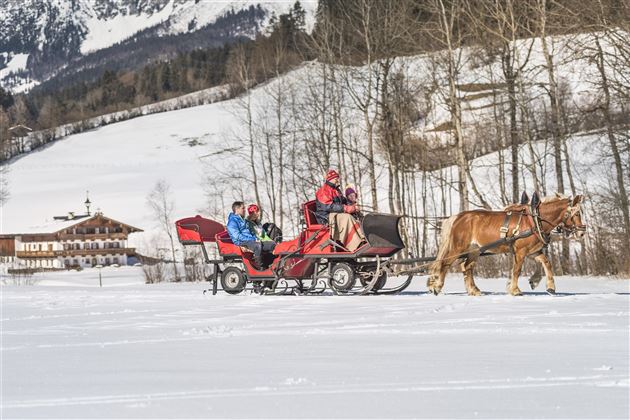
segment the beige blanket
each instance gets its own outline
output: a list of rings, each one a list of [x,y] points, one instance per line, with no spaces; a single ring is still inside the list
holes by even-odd
[[[353,252],[361,245],[365,238],[359,223],[351,214],[343,213],[329,213],[329,225],[332,239],[343,245],[348,251]]]

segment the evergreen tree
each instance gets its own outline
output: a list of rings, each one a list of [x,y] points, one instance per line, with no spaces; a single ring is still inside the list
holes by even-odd
[[[1,106],[3,110],[6,110],[14,104],[14,99],[10,91],[6,90],[4,90],[1,86],[0,88],[0,108]]]

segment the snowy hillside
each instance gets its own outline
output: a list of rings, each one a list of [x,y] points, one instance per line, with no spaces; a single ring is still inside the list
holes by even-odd
[[[261,18],[254,22],[244,22],[239,30],[229,35],[233,38],[240,36],[253,37],[265,29],[272,14],[284,14],[294,5],[293,1],[230,1],[162,0],[147,2],[139,0],[81,0],[77,1],[63,0],[9,0],[0,3],[0,84],[17,92],[26,90],[61,71],[68,72],[67,67],[86,55],[99,51],[134,37],[146,38],[147,42],[160,37],[194,32],[213,24],[220,18],[229,14],[254,8],[259,10]],[[316,1],[302,1],[306,14],[307,26],[312,27]],[[113,53],[112,57],[116,60],[120,57]]]
[[[233,199],[255,201],[249,178],[252,170],[247,163],[243,138],[245,132],[244,105],[250,104],[254,118],[254,125],[262,130],[275,124],[274,95],[278,92],[294,95],[295,101],[281,105],[287,131],[293,130],[308,143],[314,134],[298,126],[304,117],[303,109],[314,102],[308,91],[318,91],[322,69],[318,63],[307,63],[298,69],[253,89],[250,94],[232,100],[186,109],[141,117],[68,137],[11,162],[8,175],[11,198],[2,210],[1,233],[19,233],[69,211],[79,211],[87,189],[95,206],[100,208],[106,215],[144,229],[145,233],[132,235],[132,244],[141,248],[157,230],[144,201],[157,180],[163,179],[171,184],[177,219],[199,213],[223,220]],[[607,185],[614,176],[606,154],[604,132],[596,131],[574,135],[568,140],[568,155],[575,169],[576,184],[580,192],[587,194]],[[495,151],[471,162],[472,173],[478,188],[495,208],[502,206],[497,185],[498,157]],[[567,82],[573,85],[574,101],[584,103],[593,93],[588,84],[590,68],[585,60],[580,66],[573,64]],[[453,170],[448,168],[431,180],[426,215],[439,215],[442,198],[438,186],[442,176],[454,180]],[[429,133],[445,119],[440,95],[437,91],[433,97],[433,110],[417,127],[417,131]],[[364,141],[361,115],[353,109],[348,98],[344,115],[348,130]],[[397,65],[413,68],[421,83],[422,69],[430,66],[429,57],[420,56],[399,61]],[[537,141],[530,150],[523,145],[521,152],[523,161],[549,154],[547,141]],[[541,161],[544,184],[549,192],[556,191],[552,159]],[[388,177],[379,157],[379,183],[381,207],[386,207]],[[462,83],[482,83],[491,66],[467,71]],[[294,235],[298,201],[285,208],[286,231]],[[457,192],[451,187],[446,198],[446,214],[458,212]],[[485,108],[464,109],[464,121],[483,120]],[[308,148],[300,152],[299,161],[305,164],[314,161],[313,150]],[[532,74],[540,70],[539,51],[532,51]],[[529,173],[523,172],[525,188],[531,191],[533,186]],[[367,180],[346,180],[357,183],[360,191],[367,191]],[[264,174],[267,163],[258,159],[258,174]],[[300,201],[312,196],[317,186],[313,184]],[[261,179],[263,188],[273,188],[266,179]],[[262,153],[266,145],[259,143],[257,153]],[[256,131],[256,136],[263,139],[265,131]],[[266,191],[263,196],[263,206],[268,206]],[[365,192],[362,199],[369,204],[369,196]],[[291,153],[286,147],[281,153]]]
[[[103,288],[98,287],[97,269],[36,275],[37,286],[0,286],[2,315],[2,400],[0,414],[3,418],[418,418],[627,418],[629,413],[629,282],[607,278],[557,278],[558,296],[527,292],[519,299],[503,294],[504,279],[479,280],[480,287],[491,294],[481,298],[466,296],[461,277],[447,279],[444,296],[427,295],[419,279],[414,290],[399,296],[370,297],[219,295],[213,297],[201,294],[207,283],[143,285],[139,267],[113,268],[103,268]]]

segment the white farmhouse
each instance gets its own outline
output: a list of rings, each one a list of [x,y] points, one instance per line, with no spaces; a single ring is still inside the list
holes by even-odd
[[[142,230],[107,217],[100,212],[90,215],[88,210],[88,214],[74,216],[73,212],[64,217],[55,217],[55,220],[45,225],[35,226],[22,233],[0,235],[0,263],[7,263],[15,268],[52,269],[59,269],[77,267],[90,267],[98,265],[127,264],[128,258],[135,255],[135,248],[129,248],[127,244],[129,234]]]

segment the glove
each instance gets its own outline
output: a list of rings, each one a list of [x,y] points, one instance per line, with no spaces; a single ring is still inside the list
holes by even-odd
[[[354,205],[344,205],[344,212],[350,214],[352,214],[356,212],[357,210],[356,205],[352,204]]]

